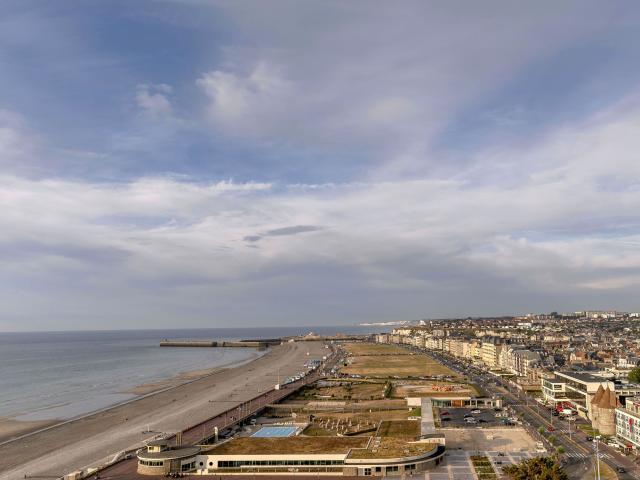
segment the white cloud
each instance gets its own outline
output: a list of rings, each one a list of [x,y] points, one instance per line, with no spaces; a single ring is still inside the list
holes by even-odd
[[[7,319],[28,312],[33,318],[117,316],[124,327],[139,319],[146,326],[174,325],[176,317],[202,324],[232,318],[240,323],[344,321],[553,309],[608,306],[632,308],[640,276],[639,232],[640,174],[638,129],[640,109],[635,95],[589,119],[579,119],[517,145],[498,140],[489,148],[443,158],[434,147],[446,127],[469,108],[501,128],[518,124],[529,113],[520,105],[484,109],[484,102],[525,70],[619,21],[600,1],[581,8],[589,21],[575,22],[575,6],[537,2],[523,7],[509,2],[467,3],[463,16],[454,4],[367,2],[261,3],[239,1],[217,4],[233,34],[210,44],[229,40],[195,80],[214,129],[212,159],[199,151],[203,177],[238,166],[244,178],[287,178],[285,162],[332,162],[328,170],[361,162],[346,182],[338,173],[328,185],[309,174],[313,184],[210,182],[156,176],[111,183],[65,179],[15,114],[0,110],[0,163],[13,165],[0,178],[0,298]],[[196,111],[181,115],[171,85],[139,84],[134,95],[139,112],[104,149],[121,163],[132,162],[131,172],[161,171],[187,159],[173,153],[200,149],[197,137],[210,131],[198,124]],[[57,152],[117,169],[99,150],[69,144]],[[9,175],[22,162],[44,166],[37,179]],[[245,162],[228,143],[245,145],[254,142],[265,148]],[[14,29],[22,45],[25,29]]]
[[[260,129],[264,129],[273,124],[268,115],[273,115],[276,111],[282,112],[289,106],[285,105],[289,86],[278,71],[271,65],[266,62],[260,62],[246,75],[237,74],[218,70],[204,74],[197,82],[211,100],[209,109],[212,117],[221,128],[235,132],[252,130],[256,132]]]
[[[27,152],[28,148],[27,136],[25,133],[25,128],[23,118],[14,112],[4,109],[0,109],[0,163],[7,163],[15,161]]]
[[[197,82],[210,100],[208,107],[216,128],[249,139],[263,140],[333,153],[338,156],[364,155],[368,163],[381,169],[363,168],[369,178],[382,179],[427,171],[434,162],[431,150],[439,135],[461,111],[498,90],[528,66],[566,48],[597,30],[601,20],[575,23],[570,5],[548,7],[544,2],[522,8],[503,2],[465,5],[464,16],[456,5],[437,6],[422,2],[386,3],[377,1],[374,8],[363,2],[323,2],[322,6],[284,2],[266,6],[234,2],[222,6],[240,38],[251,37],[251,41],[222,47],[223,60],[219,67],[202,75]],[[590,5],[591,18],[600,18],[598,7]]]
[[[136,97],[137,105],[146,113],[154,117],[168,117],[172,115],[172,106],[168,96],[172,92],[172,88],[168,85],[164,84],[153,85],[141,84],[137,86]]]
[[[286,293],[291,311],[299,309],[295,292],[314,284],[314,278],[366,293],[371,302],[384,301],[386,307],[411,315],[480,313],[452,301],[457,296],[469,297],[479,309],[491,298],[505,309],[534,307],[532,298],[563,296],[564,305],[576,298],[612,305],[620,292],[639,287],[640,261],[637,213],[640,209],[638,162],[633,161],[640,146],[638,137],[629,134],[640,118],[639,110],[611,112],[550,136],[520,159],[521,170],[510,184],[501,186],[495,182],[473,182],[461,175],[454,179],[423,179],[381,182],[280,187],[259,183],[188,183],[169,178],[150,178],[117,185],[50,180],[35,181],[11,177],[0,178],[0,214],[3,276],[37,283],[69,274],[86,280],[84,289],[130,288],[145,295],[163,295],[162,302],[172,308],[181,303],[167,292],[199,298],[199,309],[216,308],[223,302],[227,312],[245,311],[237,299],[249,294],[258,296],[260,304],[278,313],[277,296]],[[513,151],[494,156],[487,151],[482,161],[488,177],[503,174],[505,158],[517,158],[521,152]],[[371,307],[344,306],[350,294],[331,290],[334,302],[362,320],[371,313]],[[626,189],[606,188],[608,165],[615,165],[615,182],[626,181]],[[527,298],[511,300],[502,297],[512,288],[514,296],[527,291]],[[276,297],[259,297],[259,285]],[[631,308],[632,298],[618,308]],[[200,297],[205,287],[211,296]]]

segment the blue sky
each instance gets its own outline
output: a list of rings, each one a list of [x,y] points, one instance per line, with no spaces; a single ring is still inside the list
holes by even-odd
[[[593,308],[640,309],[636,294],[640,281],[640,222],[639,99],[640,9],[635,2],[538,2],[524,6],[508,2],[344,2],[163,0],[131,2],[29,1],[5,1],[0,19],[0,279],[0,330],[193,326],[329,324]]]

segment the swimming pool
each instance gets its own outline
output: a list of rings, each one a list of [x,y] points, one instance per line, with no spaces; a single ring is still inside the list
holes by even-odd
[[[278,437],[288,437],[294,435],[298,427],[292,426],[268,426],[262,428],[251,435],[253,437],[271,438]]]

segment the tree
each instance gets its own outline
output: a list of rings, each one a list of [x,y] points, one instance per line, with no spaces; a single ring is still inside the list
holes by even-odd
[[[548,457],[538,457],[524,460],[520,463],[503,467],[504,472],[511,480],[568,480],[568,476],[564,471],[556,458]]]
[[[640,383],[640,367],[636,367],[631,370],[628,374],[628,380],[633,383]]]

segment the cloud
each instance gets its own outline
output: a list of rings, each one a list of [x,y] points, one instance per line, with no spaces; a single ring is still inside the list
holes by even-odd
[[[10,63],[1,80],[7,103],[0,112],[0,294],[5,328],[20,328],[23,320],[78,327],[88,317],[103,326],[173,326],[177,317],[192,325],[323,322],[501,313],[518,311],[610,307],[633,309],[640,276],[638,125],[640,121],[640,95],[629,86],[639,78],[631,60],[638,56],[629,26],[636,22],[635,11],[593,1],[579,6],[536,1],[525,8],[505,2],[459,5],[405,1],[401,4],[354,2],[195,2],[163,2],[161,12],[127,16],[106,8],[108,32],[92,27],[104,17],[85,12],[57,16],[55,7],[24,16],[21,3],[0,31],[1,50]],[[125,53],[115,39],[124,17],[133,36]],[[148,51],[148,31],[161,32],[160,48]],[[49,32],[53,42],[34,41],[26,32]],[[167,52],[151,69],[143,59]]]
[[[293,186],[235,182],[195,183],[173,178],[149,178],[122,184],[92,184],[62,180],[28,180],[9,176],[0,178],[0,243],[9,254],[1,257],[0,283],[43,285],[70,276],[84,280],[83,291],[92,298],[106,287],[135,303],[132,295],[162,296],[168,312],[187,307],[168,292],[198,302],[198,319],[220,307],[228,315],[249,319],[253,307],[243,307],[241,298],[248,295],[270,312],[279,311],[266,292],[277,297],[287,291],[286,317],[300,311],[296,292],[308,302],[313,287],[334,298],[335,305],[310,316],[317,322],[324,314],[342,309],[355,319],[386,318],[384,312],[414,317],[485,313],[501,313],[556,306],[555,301],[568,307],[612,305],[633,310],[633,298],[621,294],[638,288],[640,280],[639,234],[640,172],[634,155],[640,146],[634,127],[640,120],[640,108],[630,108],[635,99],[630,98],[617,107],[552,134],[530,151],[478,152],[486,179],[509,176],[509,182],[476,181],[474,161],[466,173],[449,178]],[[363,301],[362,308],[351,305],[348,294]],[[245,248],[259,241],[260,248]],[[373,314],[372,304],[382,308]]]
[[[260,62],[246,75],[218,70],[206,73],[197,80],[197,84],[201,87],[211,101],[209,108],[209,113],[219,127],[231,132],[246,134],[248,129],[258,133],[259,129],[265,128],[264,122],[270,122],[262,113],[273,114],[275,110],[282,111],[287,108],[283,102],[287,99],[288,85],[281,75],[273,66],[266,62]]]
[[[172,89],[169,85],[163,84],[153,85],[141,84],[137,86],[136,101],[138,106],[146,113],[154,117],[167,117],[172,115],[172,108],[171,103],[168,98],[168,95],[172,93]]]
[[[444,135],[466,127],[458,117],[463,114],[476,115],[478,122],[491,123],[490,133],[502,131],[506,126],[533,129],[530,119],[522,114],[523,106],[498,94],[526,70],[591,37],[602,28],[625,21],[594,3],[585,7],[593,21],[575,23],[571,5],[549,7],[545,2],[529,5],[526,12],[504,2],[466,7],[464,16],[456,5],[436,6],[419,2],[407,2],[400,6],[377,2],[375,8],[366,8],[362,2],[326,2],[321,6],[277,1],[279,8],[246,5],[242,2],[220,5],[240,37],[251,36],[252,41],[226,44],[221,49],[222,60],[217,68],[203,73],[197,82],[209,100],[207,109],[215,129],[274,150],[291,147],[324,154],[323,163],[339,168],[344,157],[359,165],[359,175],[377,179],[429,174],[442,158],[433,151],[441,145]],[[531,85],[526,98],[542,96],[542,87]],[[494,104],[482,104],[485,98],[494,98]],[[554,90],[547,85],[544,91]]]
[[[17,161],[30,151],[29,147],[28,136],[25,127],[23,118],[14,112],[4,109],[0,109],[0,161],[8,166],[10,162],[12,163]]]
[[[261,234],[257,235],[249,235],[244,237],[245,241],[252,243],[258,242],[260,240],[265,237],[297,235],[303,233],[316,232],[324,229],[320,226],[306,225],[296,225],[294,226],[290,226],[273,229]]]

